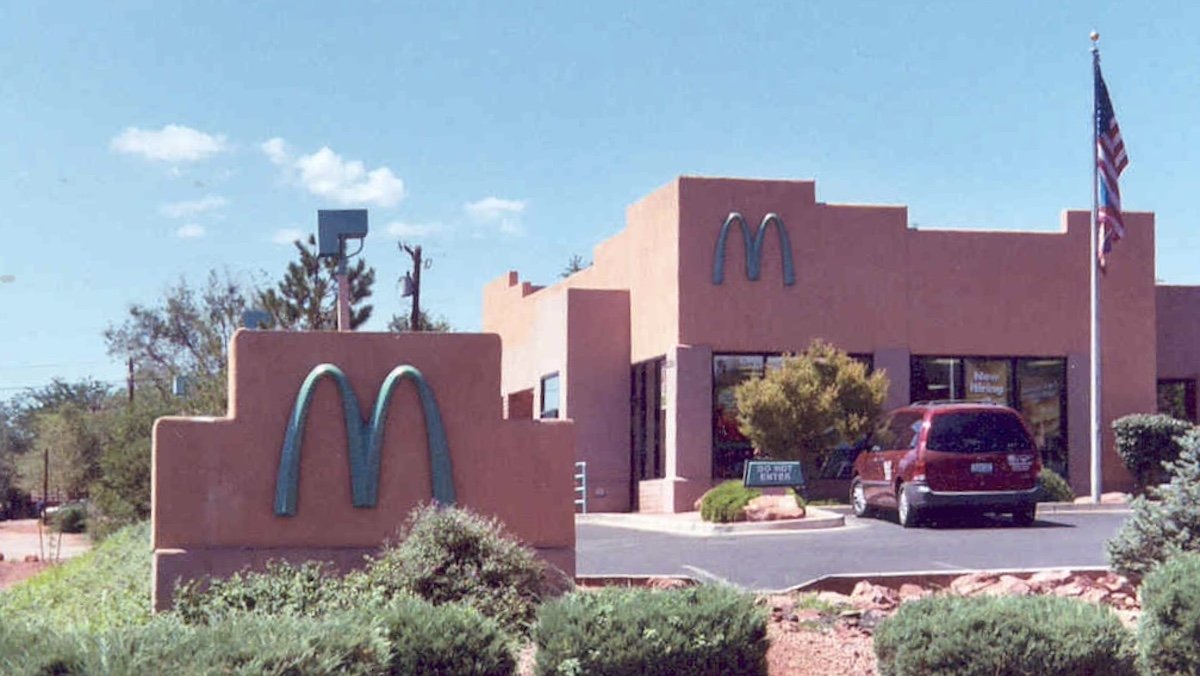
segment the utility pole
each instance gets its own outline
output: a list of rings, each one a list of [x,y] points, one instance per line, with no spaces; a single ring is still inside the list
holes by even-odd
[[[411,276],[406,275],[411,281],[411,288],[406,288],[404,294],[408,296],[411,290],[412,302],[410,317],[410,331],[420,331],[424,330],[421,320],[420,305],[420,278],[422,266],[422,246],[411,247],[404,243],[398,243],[399,248],[411,257],[413,265]]]
[[[131,405],[134,400],[135,383],[134,385],[134,361],[132,357],[129,357],[127,363],[128,370],[127,371],[127,379],[128,401]]]

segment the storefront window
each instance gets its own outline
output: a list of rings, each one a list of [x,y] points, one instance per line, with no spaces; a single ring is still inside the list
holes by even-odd
[[[1042,453],[1044,465],[1065,477],[1067,473],[1068,456],[1067,451],[1065,395],[1066,363],[1061,359],[1020,359],[1017,366],[1018,391],[1020,400],[1018,408],[1030,426],[1038,446]]]
[[[1158,381],[1157,390],[1157,412],[1182,420],[1197,422],[1196,380],[1168,379]]]
[[[753,444],[740,432],[737,419],[737,409],[734,391],[739,384],[753,377],[762,375],[765,371],[766,355],[715,355],[713,361],[714,403],[713,426],[713,449],[712,478],[737,478],[742,476],[744,461],[753,457]]]

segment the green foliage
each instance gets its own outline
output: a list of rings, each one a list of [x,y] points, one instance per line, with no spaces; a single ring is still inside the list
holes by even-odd
[[[102,539],[118,529],[144,521],[150,517],[151,433],[154,422],[158,417],[178,413],[179,402],[167,398],[151,389],[136,398],[132,404],[122,404],[106,413],[105,449],[101,459],[101,476],[92,486],[90,492],[94,509],[89,529],[94,538]]]
[[[87,521],[87,505],[77,502],[64,505],[51,516],[51,524],[55,531],[62,533],[82,533],[86,531]]]
[[[1136,414],[1124,416],[1113,422],[1117,452],[1126,467],[1133,474],[1139,490],[1144,491],[1147,485],[1161,480],[1165,464],[1176,459],[1182,449],[1182,440],[1195,428],[1191,423],[1161,414]]]
[[[994,676],[1048,674],[1135,675],[1133,638],[1109,609],[1079,601],[1049,596],[1013,597],[973,597],[937,596],[903,604],[896,614],[879,625],[873,641],[881,675],[917,675]]]
[[[103,440],[98,416],[74,403],[67,403],[38,413],[33,418],[32,449],[16,458],[16,465],[19,477],[19,486],[27,492],[41,494],[45,482],[52,495],[71,497],[86,495],[89,484],[99,477]]]
[[[1132,513],[1115,536],[1106,545],[1108,560],[1114,570],[1133,579],[1143,576],[1155,566],[1181,553],[1200,552],[1200,433],[1193,432],[1182,443],[1184,449],[1175,461],[1164,463],[1171,479],[1167,484],[1150,490],[1150,496],[1138,496],[1132,503]]]
[[[119,531],[90,551],[52,568],[0,594],[0,625],[11,623],[13,618],[68,629],[94,630],[143,624],[149,619],[151,612],[150,602],[151,548],[148,523],[142,523]]]
[[[1039,492],[1038,497],[1038,502],[1073,502],[1076,497],[1068,482],[1051,469],[1043,467],[1038,477]]]
[[[703,496],[700,510],[702,519],[709,522],[726,523],[746,520],[743,508],[753,499],[761,495],[760,491],[744,487],[740,480],[731,480],[722,483],[710,490]]]
[[[316,254],[316,237],[310,234],[306,241],[294,241],[299,259],[289,263],[283,278],[274,288],[258,293],[257,301],[271,318],[271,327],[289,330],[313,331],[318,330],[335,330],[337,326],[337,308],[338,286],[335,276],[337,264],[333,258],[318,258]],[[359,257],[355,263],[347,266],[350,290],[351,328],[357,328],[367,321],[372,314],[373,305],[363,303],[371,296],[375,275],[374,269],[367,267],[364,259]]]
[[[128,316],[122,324],[109,326],[104,335],[109,354],[124,361],[131,358],[134,362],[138,397],[151,390],[164,400],[172,397],[172,383],[176,376],[184,376],[189,383],[190,394],[175,404],[191,415],[223,415],[227,409],[226,376],[228,339],[241,324],[243,314],[250,306],[249,298],[242,284],[228,275],[211,271],[204,287],[195,289],[182,279],[153,305],[131,305]]]
[[[187,624],[215,624],[234,614],[255,613],[269,615],[294,615],[308,617],[319,617],[331,612],[354,608],[367,602],[366,588],[354,588],[346,580],[331,573],[326,563],[308,562],[297,565],[272,560],[263,572],[241,572],[225,578],[188,582],[177,587],[174,598],[174,612]]]
[[[781,368],[741,383],[735,390],[740,430],[754,445],[758,452],[772,458],[802,461],[807,476],[816,476],[814,469],[825,454],[839,443],[852,441],[863,436],[879,413],[889,384],[883,370],[868,375],[866,366],[817,338],[803,354],[786,356]]]
[[[535,619],[537,607],[544,595],[543,577],[547,572],[535,553],[511,536],[498,520],[461,509],[425,505],[412,510],[398,544],[390,545],[353,584],[365,584],[386,598],[408,592],[435,604],[463,603],[496,620],[510,631],[525,632]]]
[[[391,604],[332,613],[318,618],[289,614],[233,613],[210,625],[187,625],[172,615],[161,615],[144,625],[93,632],[30,626],[19,623],[0,623],[0,671],[6,674],[76,673],[81,674],[290,674],[512,674],[515,666],[509,641],[496,623],[467,608],[454,606],[436,607],[418,600],[404,597]]]
[[[1170,559],[1147,575],[1140,588],[1143,612],[1139,621],[1138,637],[1139,651],[1139,664],[1145,674],[1200,674],[1200,554],[1184,554]]]
[[[765,674],[767,644],[765,610],[755,605],[752,597],[729,587],[714,585],[667,591],[608,587],[594,592],[578,592],[543,605],[534,635],[537,645],[537,674],[641,675],[678,674],[700,675]]]
[[[440,333],[454,331],[447,319],[441,315],[431,316],[423,309],[419,311],[420,330],[424,332],[431,332]],[[402,315],[393,315],[387,327],[389,332],[412,332],[411,319],[409,314]]]

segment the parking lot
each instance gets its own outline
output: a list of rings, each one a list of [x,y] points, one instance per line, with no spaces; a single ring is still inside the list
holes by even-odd
[[[810,531],[697,536],[642,531],[608,525],[577,524],[577,572],[581,575],[683,575],[703,579],[724,580],[751,590],[777,590],[799,585],[827,575],[911,572],[938,572],[1056,568],[1105,567],[1104,542],[1115,534],[1129,513],[1122,511],[1054,513],[1040,516],[1032,527],[1015,527],[1008,519],[984,517],[963,521],[946,521],[927,528],[905,529],[892,521],[847,517],[845,527]]]

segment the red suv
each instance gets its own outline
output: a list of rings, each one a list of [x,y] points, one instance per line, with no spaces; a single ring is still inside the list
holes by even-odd
[[[855,461],[850,496],[855,516],[863,516],[877,508],[895,509],[902,527],[918,526],[923,516],[936,509],[963,511],[1011,513],[1015,524],[1030,525],[1035,520],[1040,456],[1026,423],[1016,410],[996,404],[956,402],[918,402],[884,414]]]

